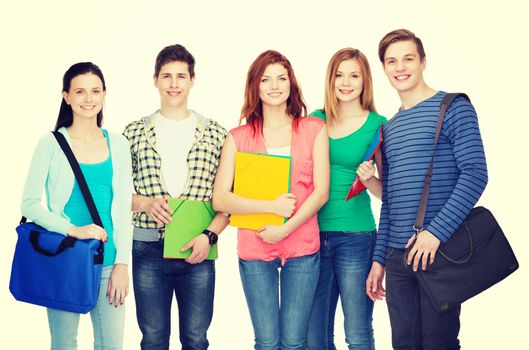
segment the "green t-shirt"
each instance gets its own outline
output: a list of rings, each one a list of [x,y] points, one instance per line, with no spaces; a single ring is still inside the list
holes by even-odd
[[[377,230],[371,206],[369,195],[366,190],[346,202],[345,199],[350,187],[356,176],[356,171],[364,156],[379,126],[387,122],[386,118],[374,112],[370,112],[366,121],[358,130],[346,136],[337,139],[329,138],[330,156],[330,183],[329,200],[318,212],[319,227],[321,231],[333,231],[360,232]],[[325,112],[319,109],[309,115],[326,120]]]

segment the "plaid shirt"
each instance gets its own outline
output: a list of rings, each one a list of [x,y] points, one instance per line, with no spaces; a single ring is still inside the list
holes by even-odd
[[[193,111],[197,119],[197,126],[195,130],[195,141],[188,154],[187,161],[189,167],[188,178],[182,194],[180,198],[193,200],[206,201],[211,201],[213,185],[219,161],[221,149],[227,132],[220,124]],[[133,181],[136,194],[149,197],[164,198],[170,198],[169,194],[165,187],[161,173],[161,158],[156,150],[155,125],[155,116],[158,111],[150,115],[127,125],[123,134],[129,140],[132,159]],[[134,227],[143,228],[157,228],[160,226],[155,221],[149,218],[145,212],[137,212],[133,214]]]

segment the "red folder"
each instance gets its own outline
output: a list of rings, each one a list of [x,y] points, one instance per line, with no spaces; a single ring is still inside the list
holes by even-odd
[[[383,140],[382,131],[382,124],[376,132],[370,144],[362,162],[368,161],[372,160],[376,152],[379,148]],[[346,201],[357,195],[366,189],[366,188],[359,178],[358,175],[353,182],[349,190],[345,200]]]

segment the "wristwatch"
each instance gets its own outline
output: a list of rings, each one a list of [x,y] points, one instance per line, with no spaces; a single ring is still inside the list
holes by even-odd
[[[209,244],[212,245],[216,244],[218,239],[218,235],[214,232],[210,230],[206,229],[201,233],[207,236],[209,241]]]

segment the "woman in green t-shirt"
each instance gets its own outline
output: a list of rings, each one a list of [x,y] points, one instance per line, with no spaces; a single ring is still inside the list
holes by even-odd
[[[377,131],[388,120],[376,113],[373,98],[372,80],[368,60],[358,49],[347,48],[337,51],[329,62],[326,75],[324,109],[314,111],[311,115],[327,120],[330,146],[331,175],[329,201],[318,213],[321,247],[321,267],[318,288],[314,302],[307,339],[308,349],[335,349],[334,340],[334,318],[338,299],[340,295],[345,321],[345,334],[349,349],[374,349],[374,343],[372,323],[373,302],[366,295],[365,284],[370,268],[376,236],[376,226],[367,191],[363,191],[349,200],[345,201],[350,187],[357,175],[369,192],[380,199],[382,191],[381,180],[375,176],[375,165],[371,162],[363,162],[364,156]],[[377,166],[381,164],[381,157],[378,152],[375,157]]]

